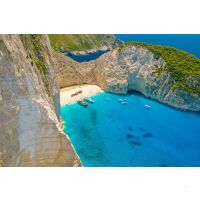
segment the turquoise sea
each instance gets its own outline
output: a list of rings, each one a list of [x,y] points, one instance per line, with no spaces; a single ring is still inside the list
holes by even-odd
[[[74,146],[84,166],[145,166],[161,166],[165,167],[170,166],[200,166],[200,131],[199,127],[200,121],[200,114],[189,112],[185,112],[172,108],[153,100],[147,98],[137,93],[131,93],[128,95],[116,95],[107,93],[103,93],[92,97],[95,102],[94,104],[89,104],[89,107],[85,108],[76,103],[62,107],[61,111],[65,124],[65,130]],[[128,103],[122,104],[120,98]],[[146,105],[152,106],[150,108],[144,107]],[[108,97],[111,101],[107,100]]]
[[[138,93],[134,93],[124,96],[104,93],[92,97],[96,103],[90,104],[88,108],[83,107],[75,103],[61,108],[62,117],[65,122],[65,131],[68,135],[82,161],[84,166],[176,166],[200,166],[200,113],[186,112],[169,107],[154,100],[148,99]],[[135,41],[144,42],[152,44],[165,45],[172,46],[186,51],[200,58],[200,35],[162,34],[116,34],[115,36],[124,41]],[[98,52],[82,56],[71,57],[79,62],[94,60],[105,52]],[[122,104],[119,99],[127,100],[127,104]],[[148,108],[143,105],[148,105],[152,107]],[[106,98],[112,99],[109,102]]]

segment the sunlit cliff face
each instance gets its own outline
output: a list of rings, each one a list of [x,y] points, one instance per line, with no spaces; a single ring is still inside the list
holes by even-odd
[[[18,36],[20,35],[0,35],[0,73],[1,77],[0,86],[0,128],[0,162],[1,166],[77,166],[81,165],[79,160],[71,144],[66,136],[62,131],[58,129],[59,106],[59,92],[56,81],[56,74],[54,68],[56,61],[53,53],[50,47],[47,36],[42,35],[38,36],[28,35]]]

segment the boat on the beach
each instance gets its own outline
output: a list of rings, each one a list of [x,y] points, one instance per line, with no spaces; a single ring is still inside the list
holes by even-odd
[[[88,98],[84,98],[84,100],[90,103],[94,103],[94,102],[91,98],[87,97]]]
[[[77,95],[82,93],[84,91],[80,90],[76,92],[72,94],[71,93],[71,97],[73,97]]]
[[[76,102],[85,107],[86,107],[89,105],[84,102],[85,101],[80,100]]]

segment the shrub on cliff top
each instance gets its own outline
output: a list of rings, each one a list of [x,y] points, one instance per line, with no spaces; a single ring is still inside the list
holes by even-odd
[[[41,76],[43,82],[44,88],[49,97],[50,96],[51,96],[50,88],[50,84],[48,80],[49,78],[48,68],[47,68],[44,56],[44,51],[45,47],[42,43],[42,35],[36,34],[32,34],[28,35],[20,35],[20,38],[27,52],[28,56],[30,60],[31,65],[34,66],[34,62],[38,72]]]
[[[82,51],[101,47],[105,45],[109,45],[113,44],[116,39],[114,35],[104,34],[50,34],[48,35],[52,48],[55,50],[59,52],[74,51]]]
[[[190,79],[190,77],[196,77],[197,82],[200,82],[200,59],[182,50],[177,49],[173,47],[166,46],[152,45],[144,43],[136,42],[128,42],[119,46],[118,49],[119,52],[123,50],[125,47],[130,46],[139,46],[144,47],[153,52],[156,56],[160,56],[164,59],[167,64],[166,69],[170,74],[175,86],[176,86],[176,89],[180,89],[193,93],[200,95],[200,88],[198,84],[192,84],[194,85],[189,84],[188,79]]]

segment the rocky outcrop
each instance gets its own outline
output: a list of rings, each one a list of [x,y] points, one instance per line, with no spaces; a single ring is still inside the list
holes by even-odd
[[[1,35],[0,38],[0,166],[80,166],[81,163],[68,138],[59,127],[60,112],[59,97],[59,92],[54,68],[57,64],[56,60],[49,44],[48,37],[40,35]]]
[[[137,91],[150,98],[155,99],[161,102],[176,108],[193,111],[200,111],[200,94],[193,94],[175,87],[174,81],[167,70],[165,70],[166,63],[164,59],[144,47],[131,45],[123,48],[124,49],[117,48],[101,56],[97,60],[83,63],[78,63],[65,56],[58,55],[60,63],[58,71],[60,87],[63,87],[75,84],[87,83],[96,84],[104,90],[108,92],[122,94],[127,94],[128,91],[133,90]]]
[[[70,52],[73,54],[78,55],[82,55],[98,51],[105,51],[110,50],[119,45],[123,43],[121,40],[117,39],[114,35],[110,34],[54,34],[50,34],[49,37],[52,48],[58,52]]]

